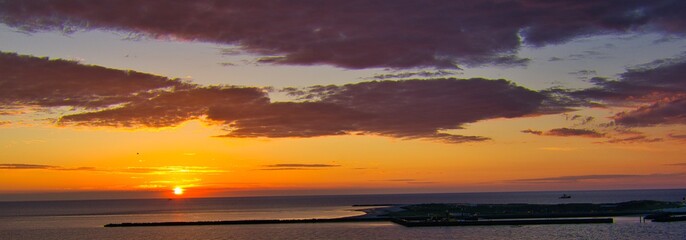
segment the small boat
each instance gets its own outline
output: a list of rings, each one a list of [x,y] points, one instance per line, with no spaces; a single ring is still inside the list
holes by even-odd
[[[564,194],[558,198],[562,199],[570,199],[571,197],[571,195]]]

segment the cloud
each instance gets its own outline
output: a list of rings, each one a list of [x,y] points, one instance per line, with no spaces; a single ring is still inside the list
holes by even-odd
[[[150,167],[130,167],[122,169],[101,169],[93,167],[74,167],[74,168],[50,165],[46,165],[13,163],[14,164],[0,164],[0,170],[42,170],[65,171],[91,171],[107,173],[145,174],[177,174],[200,173],[221,173],[226,171],[214,168],[201,166],[172,166]]]
[[[676,139],[686,139],[686,134],[669,134],[668,136],[671,138]]]
[[[402,72],[383,74],[375,75],[369,79],[378,80],[398,79],[419,78],[441,78],[453,75],[458,75],[460,72],[443,70],[439,70],[437,71],[428,71],[406,72]]]
[[[524,130],[520,131],[523,133],[527,133],[537,135],[543,135],[543,131],[542,131],[527,129],[528,130]]]
[[[642,106],[635,110],[624,112],[620,112],[613,117],[615,123],[627,126],[651,126],[661,124],[686,124],[686,92],[684,92],[685,96],[674,99],[670,99],[663,101],[659,101],[653,104],[646,106]]]
[[[519,179],[508,181],[515,183],[535,183],[539,184],[552,183],[570,183],[591,181],[604,180],[630,180],[662,178],[679,177],[686,176],[686,173],[657,173],[653,174],[646,174],[642,175],[638,174],[617,174],[585,175],[565,176],[545,178]]]
[[[84,65],[73,61],[57,60],[0,52],[0,75],[2,79],[0,83],[0,104],[3,108],[21,105],[30,105],[44,107],[52,107],[67,106],[93,109],[106,107],[127,102],[135,98],[144,98],[151,95],[156,91],[183,86],[181,82],[163,77],[131,71],[110,69],[98,66]]]
[[[92,171],[96,169],[92,167],[85,167],[69,168],[57,166],[49,165],[27,164],[19,164],[13,163],[15,164],[0,164],[0,170],[47,170],[70,171]]]
[[[546,135],[555,136],[573,136],[590,137],[595,138],[602,137],[605,135],[602,133],[600,133],[594,130],[583,129],[563,128],[555,128],[557,129],[552,129],[547,132]]]
[[[417,185],[426,184],[433,184],[437,182],[429,181],[425,181],[414,179],[388,179],[386,180],[381,180],[379,181],[390,182],[401,182],[407,184],[419,184]]]
[[[328,164],[294,164],[288,163],[290,164],[281,164],[265,165],[264,168],[260,169],[261,170],[279,171],[284,170],[311,170],[318,169],[333,168],[340,167],[340,165]]]
[[[568,151],[572,151],[576,150],[576,148],[566,147],[544,147],[539,149],[542,149],[540,150],[553,151],[561,151],[565,152]]]
[[[13,169],[51,169],[56,168],[56,166],[46,165],[26,164],[0,164],[0,169],[6,169],[4,170]]]
[[[682,96],[686,93],[686,53],[678,57],[656,60],[650,63],[640,65],[627,69],[627,71],[621,74],[617,80],[612,80],[601,77],[595,77],[590,80],[596,87],[582,90],[571,93],[573,95],[582,98],[588,98],[623,104],[627,101],[641,103],[653,103],[660,100]]]
[[[2,82],[0,101],[5,105],[16,107],[37,105],[43,108],[60,107],[71,107],[80,109],[59,117],[57,124],[64,126],[95,126],[136,128],[145,127],[157,128],[175,126],[185,121],[199,119],[222,125],[229,131],[223,137],[250,138],[311,137],[354,134],[378,135],[404,139],[424,139],[449,143],[488,141],[488,137],[459,135],[445,130],[460,129],[465,124],[493,118],[513,118],[563,112],[568,110],[568,103],[560,101],[551,95],[527,89],[505,80],[441,78],[437,79],[417,79],[398,81],[373,81],[342,85],[314,86],[300,89],[288,88],[283,90],[301,100],[290,102],[271,102],[264,88],[225,86],[200,86],[152,75],[85,65],[61,60],[53,60],[13,54],[3,54],[5,63],[2,73],[11,77],[9,81]]]
[[[206,173],[222,173],[227,171],[219,169],[209,167],[201,166],[163,166],[159,167],[129,167],[124,169],[120,169],[102,170],[103,171],[117,173],[147,174],[154,174],[152,175],[161,174],[163,175],[168,174],[183,174]]]
[[[642,143],[659,142],[664,140],[661,138],[648,138],[647,136],[641,135],[636,135],[638,136],[634,136],[622,138],[616,138],[606,141],[609,143]]]
[[[224,136],[233,137],[306,137],[348,134],[373,134],[405,139],[428,139],[453,143],[488,140],[484,137],[448,134],[440,131],[448,129],[459,129],[462,124],[495,118],[511,118],[548,113],[554,106],[544,105],[545,95],[515,85],[508,81],[502,80],[470,79],[452,79],[445,79],[365,82],[338,86],[316,86],[294,92],[307,102],[272,103],[243,112],[239,116],[231,107],[210,109],[208,119],[228,122],[235,130]]]
[[[686,4],[680,1],[666,0],[640,0],[627,2],[623,0],[597,1],[593,0],[557,1],[517,0],[507,1],[488,0],[436,1],[408,0],[400,2],[394,1],[335,0],[326,2],[265,0],[257,1],[216,1],[210,0],[170,2],[162,1],[123,0],[103,2],[82,1],[77,3],[66,1],[0,1],[0,22],[27,32],[50,30],[72,32],[84,29],[100,29],[127,32],[136,37],[142,35],[154,37],[191,40],[236,45],[243,51],[271,57],[263,59],[275,64],[328,64],[346,68],[390,67],[395,68],[430,67],[449,68],[459,64],[490,64],[519,65],[527,63],[514,55],[522,43],[537,46],[561,43],[576,38],[610,33],[647,32],[683,34],[685,28]]]
[[[541,131],[528,129],[520,132],[524,133],[528,133],[536,135],[555,136],[567,137],[568,136],[575,136],[586,137],[597,138],[604,137],[605,134],[598,132],[594,130],[583,129],[567,128],[555,128],[557,129],[552,129],[545,132]]]
[[[103,126],[118,127],[163,127],[174,126],[186,121],[199,118],[207,114],[210,109],[217,107],[229,107],[233,109],[233,114],[239,115],[253,107],[267,104],[269,100],[264,91],[258,88],[240,87],[216,87],[200,87],[164,92],[147,99],[133,99],[120,107],[105,109],[99,111],[78,113],[64,116],[59,119],[59,124],[66,125]]]
[[[629,68],[615,80],[602,77],[594,77],[589,80],[596,86],[587,89],[579,90],[551,89],[545,90],[545,92],[567,102],[571,105],[584,106],[592,106],[594,101],[599,101],[607,105],[613,105],[627,107],[631,107],[635,109],[616,113],[612,118],[614,124],[626,127],[646,127],[664,124],[686,124],[686,52],[677,57],[657,60],[650,63],[640,65]]]
[[[598,73],[594,70],[578,70],[580,71],[570,72],[568,74],[575,76],[579,79],[585,80],[589,78],[590,77],[598,75],[596,74]]]

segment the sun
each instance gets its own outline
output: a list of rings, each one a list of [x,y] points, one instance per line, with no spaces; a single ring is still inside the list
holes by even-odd
[[[184,189],[180,187],[176,187],[173,189],[173,193],[176,195],[182,195],[184,193]]]

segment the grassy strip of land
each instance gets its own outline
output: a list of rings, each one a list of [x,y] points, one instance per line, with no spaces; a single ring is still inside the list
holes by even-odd
[[[683,207],[682,203],[642,200],[644,201],[633,201],[618,203],[593,204],[589,203],[547,204],[421,204],[402,206],[402,210],[388,213],[384,216],[394,218],[415,218],[419,217],[432,218],[469,219],[509,219],[532,218],[555,218],[600,217],[619,216],[652,214],[658,212],[662,209]]]

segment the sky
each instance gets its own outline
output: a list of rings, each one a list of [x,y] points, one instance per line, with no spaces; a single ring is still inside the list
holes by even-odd
[[[78,1],[60,0],[20,1],[0,1],[0,201],[74,199],[208,197],[292,195],[640,189],[686,188],[686,39],[686,2],[675,0],[559,0],[470,0],[332,1],[228,0],[167,1],[149,0]],[[183,188],[183,195],[174,195],[174,188]]]

